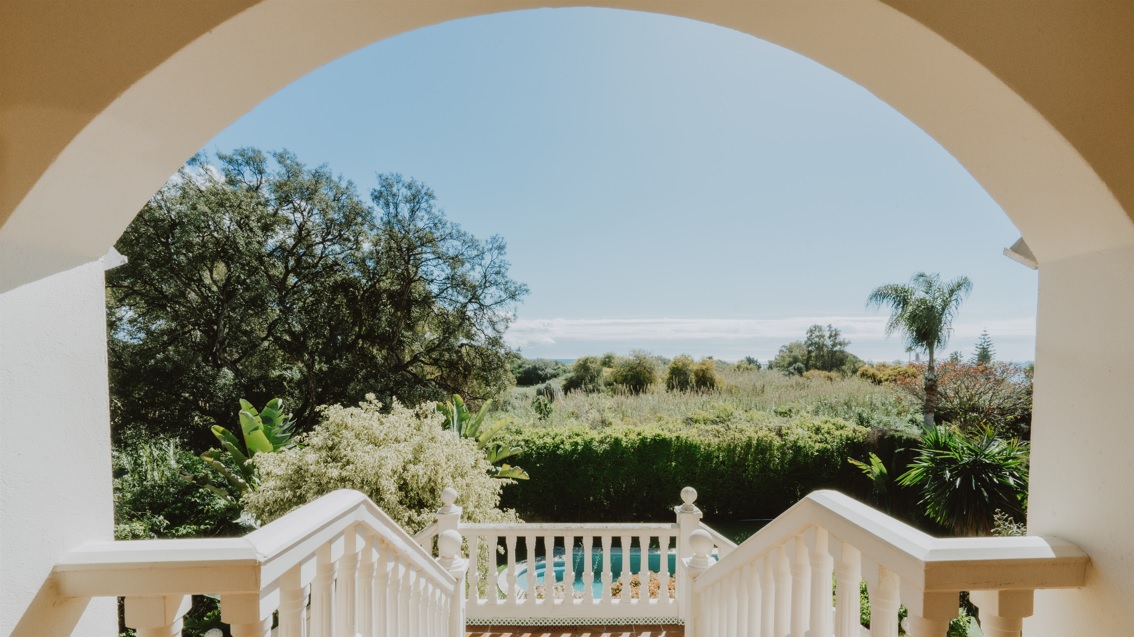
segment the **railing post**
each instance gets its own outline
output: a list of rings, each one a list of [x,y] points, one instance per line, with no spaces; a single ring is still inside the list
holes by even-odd
[[[677,594],[678,614],[685,625],[687,633],[695,631],[693,610],[692,580],[689,570],[686,566],[686,560],[694,556],[690,538],[694,532],[699,530],[702,513],[695,505],[697,493],[693,487],[687,486],[681,490],[682,505],[675,507],[678,531],[677,538]]]
[[[451,487],[447,487],[441,493],[440,498],[442,502],[442,507],[437,510],[435,514],[438,534],[448,530],[459,531],[460,520],[463,509],[455,503],[459,495],[457,491]]]
[[[705,531],[700,528],[689,534],[688,542],[693,554],[689,557],[681,560],[681,568],[686,574],[683,587],[679,583],[679,593],[686,602],[679,610],[685,623],[685,636],[690,637],[709,637],[704,620],[706,616],[700,602],[700,597],[694,594],[693,588],[697,577],[713,565],[714,561],[711,555],[713,544],[711,536]]]
[[[1021,635],[1023,618],[1033,615],[1034,609],[1034,590],[1001,590],[999,591],[970,591],[970,599],[980,610],[980,619],[981,629],[986,637],[1017,637]]]
[[[125,597],[125,625],[135,629],[138,637],[169,637],[182,634],[183,617],[191,607],[191,597],[186,595],[172,595],[153,597]]]
[[[447,637],[463,637],[466,630],[466,596],[465,577],[469,564],[468,560],[462,558],[460,554],[462,539],[458,531],[454,529],[449,529],[439,533],[438,540],[439,564],[449,572],[456,580],[456,586],[451,600],[450,598]]]

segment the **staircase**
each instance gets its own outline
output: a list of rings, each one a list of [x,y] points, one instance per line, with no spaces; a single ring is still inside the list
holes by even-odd
[[[222,618],[235,637],[458,637],[502,631],[499,627],[564,627],[561,634],[660,634],[698,637],[944,637],[965,590],[980,610],[981,628],[987,637],[1020,637],[1023,619],[1031,614],[1034,590],[1083,586],[1089,558],[1077,547],[1050,537],[935,539],[838,493],[826,490],[811,494],[738,547],[702,522],[694,489],[685,488],[672,524],[463,524],[455,490],[445,489],[435,523],[412,538],[361,493],[337,490],[242,538],[92,543],[70,553],[52,573],[64,595],[72,597],[124,596],[126,621],[141,637],[178,636],[192,594],[220,594]],[[860,625],[860,584],[867,582],[872,621],[868,633]]]

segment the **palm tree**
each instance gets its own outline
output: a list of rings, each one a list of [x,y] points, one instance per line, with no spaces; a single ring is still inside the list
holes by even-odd
[[[925,376],[925,401],[923,409],[925,427],[930,428],[934,426],[934,416],[938,399],[935,363],[935,352],[946,345],[952,330],[951,325],[961,304],[971,291],[973,285],[965,275],[942,283],[939,274],[919,272],[906,284],[889,284],[881,286],[872,291],[867,302],[868,307],[879,307],[887,304],[891,309],[891,315],[886,327],[887,336],[898,331],[904,336],[907,346],[916,351],[927,351],[928,361]]]

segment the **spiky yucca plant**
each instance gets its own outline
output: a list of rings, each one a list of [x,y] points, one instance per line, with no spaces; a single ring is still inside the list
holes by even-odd
[[[919,503],[930,518],[961,536],[990,535],[997,510],[1003,511],[1018,519],[1022,519],[1026,506],[1028,478],[1028,443],[1013,439],[998,438],[991,429],[983,429],[970,436],[945,427],[934,427],[923,434],[919,455],[898,480],[898,485],[919,487],[922,493]]]

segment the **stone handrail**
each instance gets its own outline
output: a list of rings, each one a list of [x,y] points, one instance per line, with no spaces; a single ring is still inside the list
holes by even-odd
[[[945,637],[950,619],[957,616],[960,591],[969,591],[971,600],[981,609],[981,621],[985,634],[1000,637],[1019,636],[1023,618],[1031,614],[1034,589],[1082,587],[1089,559],[1079,548],[1057,539],[1035,537],[938,539],[932,537],[832,490],[813,492],[715,564],[710,556],[713,539],[701,529],[692,533],[689,542],[694,554],[684,564],[694,582],[686,633],[689,637],[800,635],[848,637],[859,634],[860,581],[866,580],[870,598],[873,636],[898,637],[898,609],[904,604],[909,614],[907,633],[913,637]]]
[[[220,594],[222,621],[230,624],[233,637],[268,637],[274,611],[279,611],[278,637],[297,637],[304,634],[353,637],[356,633],[414,637],[463,637],[463,587],[457,585],[467,563],[458,556],[459,538],[438,538],[442,556],[438,561],[362,493],[344,490],[330,493],[241,538],[132,541],[92,543],[71,551],[54,569],[61,592],[70,597],[125,596],[126,623],[142,636],[177,634],[192,594]]]

